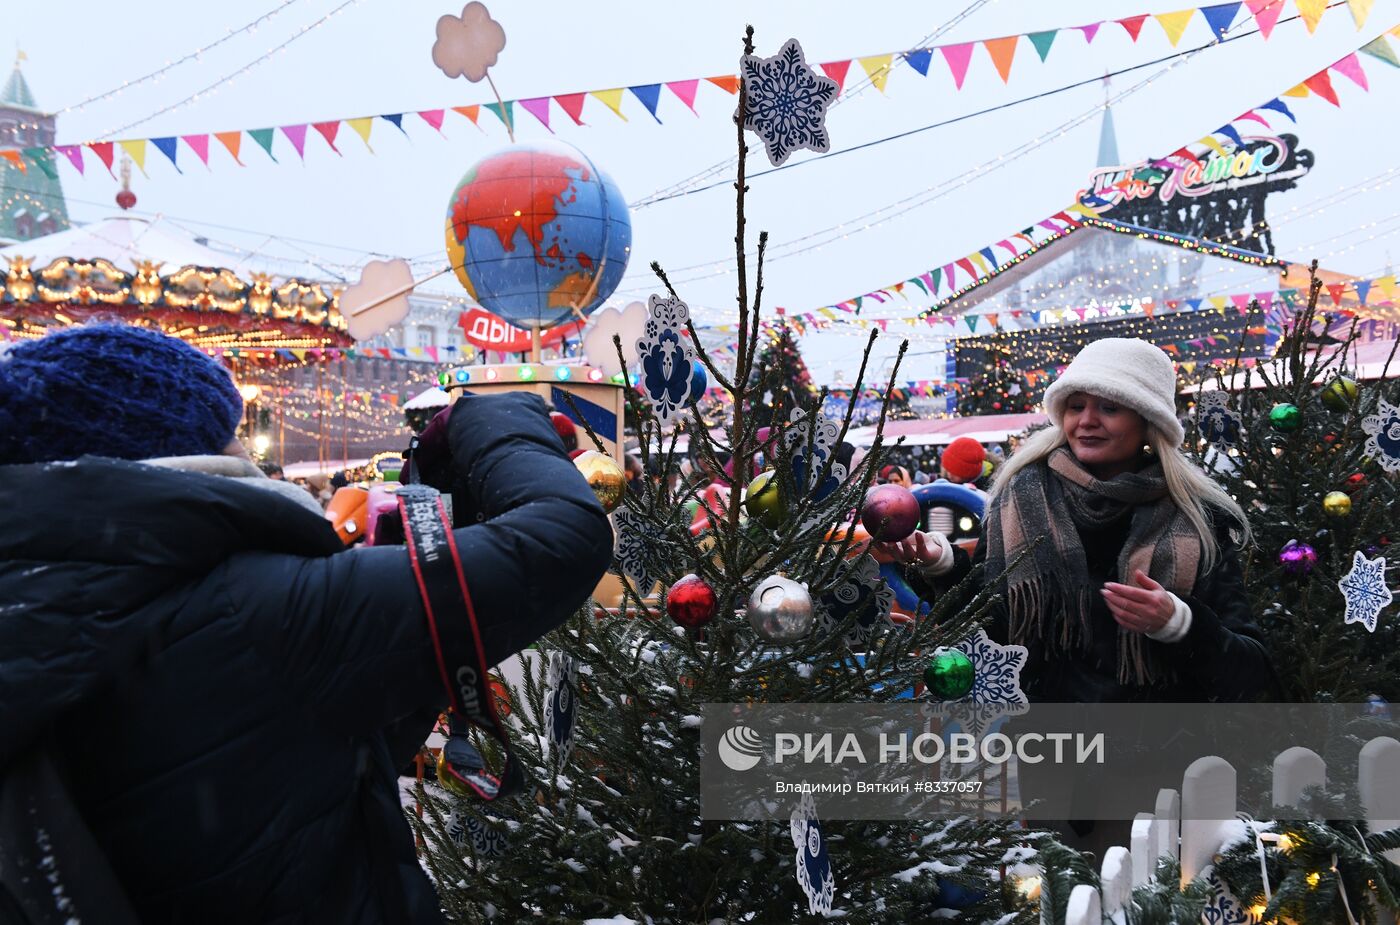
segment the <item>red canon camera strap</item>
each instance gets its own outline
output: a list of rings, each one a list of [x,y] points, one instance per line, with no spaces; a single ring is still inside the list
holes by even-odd
[[[515,792],[523,785],[523,774],[512,754],[507,734],[497,712],[489,684],[482,637],[445,509],[437,490],[423,485],[402,485],[397,494],[410,560],[421,595],[440,674],[454,714],[496,739],[505,755],[499,777],[486,772],[483,760],[480,767],[453,765],[460,782],[486,801]],[[465,612],[472,636],[471,653],[463,663],[451,666],[441,641],[437,616]]]

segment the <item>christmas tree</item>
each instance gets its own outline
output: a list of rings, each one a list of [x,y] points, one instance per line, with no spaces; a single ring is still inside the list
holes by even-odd
[[[1244,508],[1251,522],[1253,542],[1242,554],[1242,569],[1253,610],[1267,636],[1287,701],[1364,702],[1371,696],[1400,700],[1400,622],[1383,613],[1385,572],[1394,567],[1397,552],[1389,541],[1398,490],[1391,474],[1400,464],[1386,430],[1397,422],[1394,407],[1400,400],[1400,383],[1386,375],[1363,383],[1348,364],[1362,327],[1357,319],[1318,309],[1319,284],[1315,278],[1305,302],[1290,319],[1274,360],[1249,367],[1240,357],[1217,372],[1216,389],[1197,392],[1193,417],[1198,428],[1197,459]]]
[[[771,820],[725,821],[702,818],[699,781],[703,704],[884,702],[907,696],[936,647],[968,638],[992,601],[988,591],[955,612],[937,601],[926,619],[896,623],[889,612],[891,594],[849,523],[885,454],[880,439],[850,472],[838,451],[852,416],[830,420],[819,414],[826,391],[815,391],[790,339],[782,335],[760,356],[765,234],[760,234],[752,293],[745,251],[745,126],[740,117],[737,198],[738,345],[732,378],[711,361],[661,267],[652,264],[667,294],[653,297],[654,319],[663,308],[681,319],[710,382],[731,393],[723,440],[713,439],[692,402],[685,408],[693,454],[713,472],[722,471],[721,458],[762,459],[767,470],[753,480],[742,465],[733,467],[731,491],[708,497],[710,530],[692,536],[684,502],[702,487],[697,475],[673,495],[647,483],[617,511],[617,571],[630,581],[618,611],[583,610],[542,642],[513,706],[520,759],[532,782],[526,794],[484,805],[431,787],[419,788],[422,819],[412,816],[448,916],[455,922],[517,921],[572,922],[593,918],[622,922],[795,922],[815,919],[819,901],[798,880],[828,857],[832,884],[824,902],[852,922],[918,921],[954,905],[966,921],[1034,921],[1035,905],[1010,886],[1004,868],[1030,858],[1040,837],[1006,820],[966,818],[823,822],[816,842],[797,837],[785,814]],[[648,471],[672,472],[678,465],[674,424],[690,390],[685,378],[653,393],[650,377],[684,372],[689,354],[674,337],[666,354],[642,349],[643,383],[654,405],[641,411],[640,447]],[[776,582],[791,594],[792,606],[770,610],[750,596],[756,587]],[[876,333],[871,333],[855,387],[859,391]],[[824,844],[821,857],[803,855],[814,843]],[[740,88],[741,117],[750,91]]]
[[[1026,389],[1024,376],[1014,363],[1010,337],[1004,332],[1000,331],[983,339],[982,348],[986,354],[983,369],[966,383],[958,394],[957,411],[960,416],[1026,413],[1036,410],[1036,398]]]

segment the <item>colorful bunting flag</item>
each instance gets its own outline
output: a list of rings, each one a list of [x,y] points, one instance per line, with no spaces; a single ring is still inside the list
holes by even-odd
[[[304,150],[307,127],[304,123],[299,125],[290,125],[281,127],[282,132],[292,144],[299,158],[304,162]]]
[[[581,121],[582,110],[587,94],[583,93],[570,94],[555,96],[554,99],[572,120],[575,124],[581,126],[585,124]]]
[[[1262,104],[1255,108],[1277,111],[1286,116],[1296,124],[1296,119],[1287,105],[1280,100],[1276,98],[1266,103]]]
[[[1083,34],[1086,40],[1086,44],[1091,44],[1099,29],[1103,22],[1094,23],[1077,27]]]
[[[81,146],[73,145],[65,145],[61,146],[56,146],[56,150],[63,154],[74,166],[80,174],[84,174],[84,165]]]
[[[335,140],[341,124],[340,120],[314,123],[311,125],[325,140],[331,149],[336,153],[343,156],[335,144]]]
[[[1153,15],[1154,19],[1161,25],[1171,45],[1176,48],[1185,30],[1195,13],[1196,9],[1186,9],[1178,11]]]
[[[1003,80],[1004,84],[1009,82],[1009,76],[1019,38],[1017,35],[983,41],[997,71]]]
[[[927,77],[928,71],[932,57],[932,50],[927,48],[913,50],[906,52],[904,56],[910,67],[922,76]]]
[[[402,124],[403,117],[403,113],[390,113],[388,114],[381,114],[380,118],[391,123],[404,134],[408,135]],[[506,105],[509,106],[509,101]]]
[[[178,139],[172,136],[170,137],[154,138],[150,139],[151,143],[163,154],[169,159],[177,171],[177,173],[184,173],[179,167],[176,159],[177,157]]]
[[[737,75],[724,75],[720,76],[706,78],[707,81],[719,87],[732,95],[737,95],[740,81]]]
[[[1244,0],[1262,35],[1265,40],[1269,38],[1280,14],[1283,4],[1283,0]]]
[[[1373,4],[1373,0],[1348,0],[1348,6],[1355,22],[1358,31],[1364,28],[1365,22],[1371,11]]]
[[[974,46],[970,42],[952,45],[940,46],[938,50],[942,53],[950,68],[957,89],[961,89],[967,72]]]
[[[1340,103],[1334,88],[1331,83],[1327,69],[1323,69],[1305,80],[1303,86],[1320,96],[1335,106],[1340,107]]]
[[[1218,40],[1223,39],[1234,20],[1241,4],[1240,2],[1231,2],[1201,8],[1202,15],[1206,20],[1213,36]]]
[[[1028,34],[1027,36],[1037,53],[1042,63],[1046,60],[1050,49],[1059,30],[1050,30]]]
[[[471,106],[452,107],[453,111],[462,115],[468,119],[475,125],[480,128],[478,120],[480,107],[479,105],[469,105]],[[368,145],[368,132],[364,132],[363,135]],[[350,120],[352,124],[357,121],[362,120]]]
[[[659,125],[661,121],[657,115],[657,108],[659,104],[660,84],[651,84],[649,85],[633,86],[628,88],[643,104]]]
[[[519,100],[520,105],[541,122],[552,135],[554,130],[549,126],[549,96],[540,98],[524,99]]]
[[[206,167],[208,167],[208,161],[209,139],[207,134],[190,135],[182,136],[186,143]]]
[[[1400,67],[1400,60],[1388,43],[1384,34],[1361,48],[1360,51],[1396,67]]]
[[[513,101],[508,100],[503,103],[496,103],[484,104],[484,108],[496,115],[503,125],[507,128],[508,132],[513,132],[514,128],[513,121]]]
[[[697,114],[694,104],[699,82],[698,78],[678,81],[667,82],[666,85],[678,99],[694,113]],[[582,95],[579,97],[581,103]]]
[[[836,82],[838,95],[843,90],[845,79],[852,60],[841,61],[825,63],[819,65],[822,71],[831,79]]]
[[[12,149],[0,149],[0,157],[4,158],[20,170],[22,174],[27,174],[27,168],[19,151]]]
[[[624,91],[621,87],[607,90],[592,91],[591,95],[605,104],[620,118],[627,122],[627,117],[621,112],[621,102]],[[709,78],[713,82],[717,78]]]
[[[346,124],[350,126],[362,140],[368,150],[373,153],[370,141],[374,120],[371,116],[346,120]]]
[[[236,131],[231,132],[218,132],[213,135],[229,152],[235,162],[240,166],[245,166],[239,157],[239,153],[241,145],[242,132]]]
[[[859,59],[861,65],[872,85],[879,91],[883,93],[888,78],[893,55],[886,54],[884,55],[870,56]]]
[[[420,111],[417,113],[426,123],[436,131],[441,133],[441,128],[444,120],[445,110],[441,109],[436,109],[432,110]]]
[[[109,171],[111,175],[114,161],[114,146],[113,142],[91,142],[86,145],[99,159]]]
[[[145,176],[144,166],[147,148],[147,141],[142,139],[118,141],[118,143]]]
[[[1302,17],[1309,33],[1314,33],[1327,7],[1329,0],[1295,0],[1298,11]]]
[[[1134,44],[1137,41],[1148,14],[1142,14],[1117,20],[1118,23],[1123,26],[1130,36]]]
[[[274,130],[270,128],[260,129],[248,130],[247,134],[262,147],[271,159],[275,162],[278,162],[272,151],[272,146],[274,135]]]
[[[1369,84],[1357,56],[1355,52],[1347,55],[1332,65],[1332,69],[1346,76],[1364,90],[1369,92]]]

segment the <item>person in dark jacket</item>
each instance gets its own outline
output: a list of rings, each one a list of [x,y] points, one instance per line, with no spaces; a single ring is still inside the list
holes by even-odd
[[[39,746],[52,751],[82,816],[142,923],[437,923],[442,916],[400,805],[397,771],[409,762],[450,697],[405,547],[345,548],[304,490],[263,476],[232,440],[243,411],[238,392],[225,369],[181,341],[135,327],[74,327],[13,347],[0,358],[0,736],[0,770]],[[474,510],[476,523],[453,531],[487,663],[492,666],[563,622],[589,594],[610,561],[611,530],[600,505],[567,456],[538,396],[516,393],[492,397],[463,396],[445,413],[456,497]],[[469,661],[476,644],[466,613],[436,613],[437,644],[450,665]]]
[[[1142,340],[1110,338],[1088,344],[1044,395],[1052,426],[1030,437],[998,471],[973,560],[938,533],[920,533],[884,549],[897,560],[908,564],[910,584],[929,597],[966,575],[972,564],[985,563],[985,575],[1002,582],[1003,601],[987,631],[995,640],[1027,646],[1029,656],[1020,678],[1030,701],[1068,703],[1254,701],[1277,695],[1271,658],[1248,607],[1237,551],[1249,539],[1249,525],[1239,505],[1179,450],[1184,434],[1174,410],[1175,376],[1171,361],[1162,350]]]

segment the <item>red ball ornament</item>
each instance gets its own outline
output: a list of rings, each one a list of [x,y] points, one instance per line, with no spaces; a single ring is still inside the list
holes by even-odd
[[[1345,490],[1349,492],[1354,492],[1362,488],[1366,483],[1366,477],[1362,472],[1357,472],[1347,477]]]
[[[687,574],[672,585],[668,591],[666,605],[668,614],[677,624],[690,628],[702,627],[714,618],[717,607],[717,598],[713,589],[702,579],[694,574]]]
[[[861,512],[861,522],[872,538],[878,541],[893,542],[905,539],[918,527],[922,511],[918,501],[908,489],[900,485],[882,484],[872,488],[866,493]]]
[[[119,207],[124,210],[129,210],[136,204],[137,198],[135,194],[128,189],[122,189],[116,195],[115,200]]]

